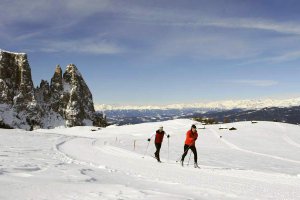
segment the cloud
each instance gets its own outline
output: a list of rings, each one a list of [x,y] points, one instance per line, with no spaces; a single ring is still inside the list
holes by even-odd
[[[70,30],[80,24],[83,19],[97,13],[105,12],[108,10],[112,10],[111,3],[107,0],[89,0],[85,1],[75,0],[67,0],[54,2],[45,0],[31,0],[30,3],[27,1],[19,1],[14,0],[10,1],[0,1],[0,34],[6,35],[8,39],[26,40],[39,36],[44,37],[49,35],[49,33],[63,33],[68,28]]]
[[[269,87],[274,86],[279,84],[279,82],[272,80],[230,80],[225,82],[230,83],[244,85],[248,86],[265,87]]]
[[[255,63],[278,63],[291,61],[295,60],[299,60],[300,58],[300,50],[296,50],[292,51],[284,52],[278,54],[278,55],[266,57],[249,60],[238,64],[239,65],[247,65]]]
[[[298,51],[293,51],[284,53],[278,56],[267,58],[267,60],[274,62],[281,62],[295,60],[300,59],[300,50]]]
[[[71,40],[73,41],[46,41],[43,46],[40,50],[44,52],[58,52],[77,53],[98,54],[118,54],[124,52],[124,48],[122,48],[114,43],[110,43],[105,41],[87,40],[79,40],[81,41],[75,40],[77,41]]]
[[[94,13],[113,9],[109,0],[88,0],[84,1],[78,0],[67,0],[54,2],[45,0],[30,0],[30,2],[26,1],[10,0],[12,1],[0,1],[0,15],[2,19],[8,22],[19,20],[30,21],[34,22],[38,21],[42,21],[46,19],[61,19],[58,21],[65,21],[66,17],[68,19],[74,18],[77,19],[86,16],[94,14]],[[64,16],[65,18],[61,18]]]
[[[254,29],[268,31],[272,31],[284,34],[293,34],[300,35],[300,26],[298,21],[284,21],[280,22],[269,19],[255,17],[241,18],[243,17],[232,18],[209,15],[207,13],[203,14],[200,12],[187,12],[184,10],[177,10],[176,12],[169,10],[165,10],[157,8],[149,9],[149,8],[134,6],[125,6],[120,11],[123,15],[123,19],[126,19],[132,23],[147,24],[154,24],[164,26],[192,27],[193,28],[208,26],[223,28],[242,29]]]
[[[175,6],[163,9],[154,4],[150,6],[141,2],[137,3],[120,2],[108,0],[88,0],[84,1],[80,0],[66,0],[53,3],[52,1],[42,0],[33,0],[29,3],[25,1],[2,1],[0,4],[0,15],[3,20],[13,21],[16,20],[38,21],[48,19],[59,19],[64,21],[64,17],[68,19],[79,19],[83,17],[91,16],[96,13],[108,13],[108,12],[120,15],[120,19],[126,19],[132,22],[143,23],[153,23],[172,26],[212,26],[230,28],[239,28],[269,30],[284,33],[300,34],[300,26],[298,22],[280,22],[259,18],[230,18],[222,16],[217,16],[216,13],[209,15],[205,8],[198,10],[194,10],[180,9]]]
[[[107,0],[90,0],[86,1],[78,0],[67,0],[54,3],[46,0],[31,0],[30,4],[25,1],[4,1],[0,3],[0,15],[1,19],[9,23],[10,22],[21,20],[32,22],[45,21],[45,20],[57,23],[73,20],[77,21],[85,17],[92,16],[97,13],[110,13],[117,17],[118,15],[120,21],[127,21],[132,23],[147,24],[151,24],[167,26],[198,27],[211,26],[225,28],[258,29],[260,30],[273,31],[288,34],[300,34],[300,26],[298,22],[291,21],[283,22],[279,22],[262,18],[230,18],[214,14],[210,15],[207,11],[193,11],[171,7],[164,9],[160,8],[154,4],[150,7],[141,3],[131,4],[124,2],[119,2]]]
[[[138,1],[131,3],[121,1],[105,0],[67,0],[54,3],[46,0],[33,0],[29,3],[25,1],[12,1],[0,1],[0,36],[13,45],[17,40],[19,46],[30,46],[31,41],[47,41],[38,43],[43,46],[40,50],[55,52],[80,52],[98,54],[116,54],[135,47],[131,52],[143,52],[160,56],[186,56],[210,58],[233,59],[255,58],[259,61],[259,55],[268,51],[274,55],[281,50],[274,48],[274,44],[260,45],[261,38],[250,38],[246,34],[236,31],[236,29],[254,29],[262,31],[270,31],[285,34],[300,35],[300,24],[296,21],[277,21],[260,18],[230,18],[217,15],[215,11],[211,13],[203,8],[195,9],[179,8],[174,5],[162,7],[153,3],[149,4]],[[112,38],[120,44],[99,41],[95,33],[100,33],[104,31],[109,31],[107,38]],[[291,59],[297,59],[298,54],[289,54],[266,58],[273,61],[283,61]],[[80,41],[69,41],[69,35],[75,35]],[[22,23],[26,23],[24,27],[19,28]],[[89,41],[83,38],[90,37]],[[149,32],[143,31],[149,28]],[[21,44],[24,40],[26,45]],[[37,25],[31,27],[26,25]]]
[[[198,35],[192,34],[185,34],[178,36],[169,36],[166,40],[162,39],[154,48],[153,52],[154,52],[159,56],[181,56],[183,55],[199,59],[234,59],[249,58],[257,56],[262,50],[257,47],[250,42],[234,35],[205,34]]]
[[[299,23],[291,22],[279,22],[257,18],[237,18],[233,19],[217,19],[209,20],[201,22],[198,22],[199,25],[214,26],[219,27],[230,28],[251,29],[256,29],[270,31],[274,31],[279,33],[288,34],[295,34],[300,35],[300,28]]]

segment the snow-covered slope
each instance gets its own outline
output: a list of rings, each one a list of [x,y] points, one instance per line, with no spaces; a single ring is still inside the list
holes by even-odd
[[[194,108],[207,110],[208,109],[219,109],[223,110],[238,109],[236,108],[243,109],[259,109],[267,107],[284,107],[299,106],[300,104],[300,96],[299,98],[283,99],[274,99],[252,100],[239,100],[233,101],[235,100],[220,101],[212,102],[208,102],[189,104],[175,104],[160,106],[151,105],[139,106],[134,106],[126,105],[128,106],[113,105],[109,105],[101,104],[95,105],[96,110],[150,110],[159,109],[157,110],[163,109],[161,110],[168,109],[187,109]]]
[[[235,126],[238,131],[219,130],[219,125],[206,126],[206,129],[199,129],[199,138],[197,142],[197,147],[201,169],[196,169],[191,166],[192,161],[188,167],[188,157],[187,155],[185,168],[175,162],[183,152],[183,142],[185,138],[185,133],[194,121],[184,119],[156,123],[152,123],[124,126],[112,126],[101,129],[90,127],[76,127],[67,129],[37,130],[30,132],[19,130],[8,130],[0,129],[0,199],[81,199],[140,199],[209,199],[273,199],[300,199],[300,126],[270,122],[261,122],[254,124],[247,122],[227,124],[227,127]],[[166,132],[171,135],[169,142],[169,157],[168,153],[168,141],[166,137],[161,150],[161,156],[163,163],[157,163],[152,156],[154,152],[154,145],[152,140],[147,151],[147,140],[161,123],[164,127]],[[146,153],[145,159],[141,157]]]

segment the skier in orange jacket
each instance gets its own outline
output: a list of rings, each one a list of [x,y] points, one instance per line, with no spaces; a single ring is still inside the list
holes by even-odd
[[[181,164],[183,167],[184,159],[187,154],[189,149],[191,149],[194,155],[194,166],[195,168],[199,168],[198,164],[197,163],[197,152],[195,144],[196,139],[197,141],[198,136],[197,129],[195,125],[192,125],[190,130],[186,132],[186,138],[184,148],[184,152],[181,159]]]

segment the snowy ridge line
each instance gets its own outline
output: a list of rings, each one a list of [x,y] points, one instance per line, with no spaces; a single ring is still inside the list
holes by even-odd
[[[208,103],[203,102],[197,103],[187,104],[181,103],[183,104],[158,105],[111,105],[101,104],[95,105],[95,109],[100,111],[111,110],[154,110],[183,109],[209,109],[207,110],[214,109],[228,110],[235,109],[260,109],[268,107],[287,107],[300,106],[300,97],[296,98],[286,99],[274,99],[252,100],[228,100],[224,101],[206,102]]]
[[[296,160],[289,159],[287,158],[283,158],[278,156],[268,155],[270,154],[259,153],[254,151],[243,149],[237,146],[230,142],[225,139],[221,138],[223,139],[221,141],[229,147],[233,149],[247,153],[256,155],[263,156],[279,160],[295,163],[300,164],[300,161]],[[218,133],[214,130],[212,130],[212,131],[217,138],[219,138],[219,137]]]

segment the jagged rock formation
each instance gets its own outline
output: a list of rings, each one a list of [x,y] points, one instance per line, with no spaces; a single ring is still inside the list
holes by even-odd
[[[13,53],[0,50],[0,125],[9,127],[29,129],[33,127],[50,128],[63,125],[70,126],[95,125],[96,126],[106,126],[106,120],[101,113],[95,113],[92,95],[82,76],[74,64],[68,65],[64,74],[62,74],[62,70],[59,65],[57,67],[49,85],[48,81],[42,80],[39,87],[34,88],[31,76],[31,70],[27,59],[27,55],[23,53]]]
[[[48,104],[50,101],[51,94],[50,91],[50,86],[48,82],[49,81],[42,80],[40,84],[40,86],[35,89],[35,97],[38,103],[41,104]]]
[[[61,97],[64,88],[63,87],[62,74],[62,70],[60,66],[58,65],[57,64],[55,71],[55,72],[51,80],[50,88],[51,96],[51,106],[53,110],[53,111],[58,112],[62,117],[63,115],[63,110],[62,95]]]
[[[12,105],[16,107],[20,107],[24,108],[29,104],[35,102],[34,93],[34,88],[31,76],[31,70],[27,59],[27,55],[22,53],[18,54],[2,51],[0,53],[0,83],[1,93],[0,104],[4,104],[4,103]]]
[[[93,121],[95,111],[91,93],[89,89],[75,65],[71,64],[67,66],[67,68],[63,76],[64,89],[63,98],[64,101],[63,104],[65,107],[65,111],[64,115],[67,121],[67,125],[71,126],[80,125],[88,125],[88,124],[92,125],[92,119]],[[90,118],[90,122],[88,121]]]

